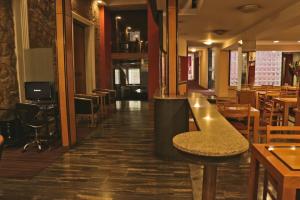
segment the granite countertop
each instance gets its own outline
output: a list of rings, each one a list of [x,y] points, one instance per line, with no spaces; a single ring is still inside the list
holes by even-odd
[[[199,131],[189,132],[183,133],[176,135],[173,139],[173,145],[178,149],[187,153],[202,156],[223,157],[228,156],[232,156],[240,154],[248,150],[249,148],[249,142],[227,121],[218,111],[215,105],[211,105],[204,96],[198,93],[190,93],[188,99],[189,104],[195,120],[195,122],[201,130]]]

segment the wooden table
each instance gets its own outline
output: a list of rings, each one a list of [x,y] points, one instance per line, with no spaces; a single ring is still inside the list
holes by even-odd
[[[296,107],[297,105],[297,99],[296,97],[290,98],[285,98],[277,97],[279,98],[274,98],[274,101],[279,104],[283,106],[284,110],[283,117],[283,125],[286,126],[288,125],[289,112],[289,108],[292,107]]]
[[[257,195],[258,193],[258,188],[259,170],[261,163],[268,172],[275,180],[278,184],[277,193],[278,197],[276,198],[279,200],[296,200],[296,192],[297,188],[300,188],[300,171],[295,169],[300,167],[300,158],[299,160],[300,147],[294,148],[296,147],[291,145],[283,151],[280,147],[287,146],[287,144],[278,144],[270,146],[274,149],[272,153],[268,148],[269,145],[263,144],[254,144],[252,149],[252,153],[250,171],[248,200],[258,199]],[[295,167],[294,171],[289,165]],[[278,149],[278,151],[275,155],[276,149]]]
[[[196,124],[200,131],[188,132],[179,134],[173,137],[173,144],[175,148],[189,154],[199,157],[204,165],[203,190],[202,199],[207,200],[211,200],[215,199],[217,170],[218,163],[221,161],[228,160],[235,158],[247,151],[249,147],[249,143],[219,112],[215,106],[210,104],[202,94],[198,93],[190,93],[188,99],[189,104]]]

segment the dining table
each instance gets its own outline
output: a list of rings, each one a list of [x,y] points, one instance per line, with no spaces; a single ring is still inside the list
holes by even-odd
[[[274,145],[266,144],[253,144],[251,149],[251,159],[249,179],[248,190],[248,200],[260,199],[258,197],[259,177],[260,167],[263,166],[266,171],[265,175],[274,179],[276,183],[275,189],[277,192],[277,200],[294,200],[299,199],[299,194],[297,194],[297,190],[300,189],[300,148],[299,144],[272,144]]]
[[[277,97],[273,99],[275,103],[277,103],[283,107],[283,125],[286,126],[288,125],[289,113],[289,109],[292,107],[296,107],[297,105],[297,97]]]

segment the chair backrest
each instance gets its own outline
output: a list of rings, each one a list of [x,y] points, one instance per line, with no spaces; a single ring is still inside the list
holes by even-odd
[[[234,119],[241,119],[245,120],[247,128],[247,132],[249,133],[250,129],[250,119],[251,105],[249,104],[230,104],[232,105],[226,104],[223,108],[221,112],[221,113],[225,118]]]
[[[261,123],[262,121],[265,126],[268,125],[276,125],[278,126],[282,124],[283,122],[283,118],[278,116],[276,116],[276,106],[274,101],[269,99],[266,99],[264,105],[262,112],[261,119]]]
[[[238,103],[241,104],[249,104],[253,107],[256,107],[256,91],[254,90],[246,90],[242,91],[238,91],[237,95]]]
[[[288,97],[286,98],[291,97],[296,97],[297,95],[297,90],[293,90],[283,89],[280,91],[280,97]]]
[[[17,103],[16,106],[15,110],[17,119],[19,119],[21,123],[28,123],[33,121],[36,120],[36,116],[37,116],[40,110],[40,108],[36,105],[24,103]]]
[[[236,98],[228,97],[217,97],[216,100],[216,104],[218,108],[220,108],[224,106],[224,105],[228,105],[237,104],[237,100]]]
[[[269,143],[274,139],[282,140],[279,142],[290,142],[286,140],[300,140],[300,126],[274,126],[268,125],[267,128],[266,142]],[[277,134],[273,133],[276,132],[277,132]],[[276,142],[278,142],[277,140]]]

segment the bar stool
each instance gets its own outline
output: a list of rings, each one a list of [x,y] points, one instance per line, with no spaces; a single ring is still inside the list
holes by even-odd
[[[34,140],[24,145],[26,146],[23,147],[23,151],[25,151],[31,146],[37,146],[40,152],[42,149],[42,142],[46,142],[48,140],[44,140],[40,139],[38,130],[44,127],[44,124],[40,124],[36,123],[38,124],[28,124],[26,125],[34,129]]]

